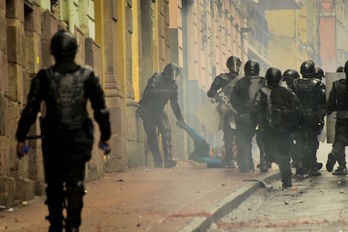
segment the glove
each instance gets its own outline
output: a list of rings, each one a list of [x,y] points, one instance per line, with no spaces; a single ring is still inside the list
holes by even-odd
[[[100,141],[99,144],[99,148],[104,151],[104,155],[107,155],[111,153],[111,149],[110,142],[108,141]]]
[[[20,159],[24,156],[28,154],[29,150],[29,146],[27,145],[23,142],[18,142],[17,145],[17,155],[18,159]]]
[[[186,123],[182,120],[178,120],[176,123],[178,127],[182,128],[183,129],[185,127]]]

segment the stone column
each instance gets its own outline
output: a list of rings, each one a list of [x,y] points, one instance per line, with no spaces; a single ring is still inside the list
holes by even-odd
[[[104,1],[103,9],[104,15],[104,35],[102,39],[104,40],[104,87],[106,102],[109,111],[112,128],[112,135],[111,139],[112,147],[112,152],[106,170],[110,172],[113,171],[121,171],[126,169],[127,165],[126,142],[127,131],[126,127],[125,108],[123,96],[120,90],[120,85],[117,80],[116,63],[117,52],[116,48],[117,42],[116,29],[117,15],[115,15],[115,8],[118,1]]]
[[[7,35],[6,12],[6,1],[0,1],[0,67],[0,205],[12,206],[14,202],[15,190],[15,179],[12,177],[10,177],[9,138],[10,134],[8,124],[8,104],[9,100],[7,96],[8,94],[8,74],[7,51]]]

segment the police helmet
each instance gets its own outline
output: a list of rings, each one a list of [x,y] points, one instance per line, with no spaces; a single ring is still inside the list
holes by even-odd
[[[178,76],[181,74],[182,70],[177,64],[173,63],[170,63],[166,65],[163,71],[163,74],[166,79],[172,81],[176,81]]]
[[[239,73],[240,67],[242,63],[240,59],[238,57],[234,56],[230,56],[227,60],[226,65],[230,71],[230,72]]]
[[[313,61],[309,60],[306,61],[302,63],[300,68],[300,72],[304,79],[305,78],[310,78],[315,77],[315,63]]]
[[[344,67],[343,66],[339,66],[336,71],[337,73],[344,72]]]
[[[276,68],[271,67],[266,71],[266,75],[267,85],[273,87],[279,86],[281,81],[282,81],[282,75],[280,70]]]
[[[321,79],[325,77],[325,75],[323,69],[322,69],[319,67],[315,67],[315,76],[319,79]]]
[[[259,75],[260,69],[259,64],[254,60],[248,60],[244,66],[244,71],[245,75],[255,75],[255,76]]]
[[[51,52],[52,55],[57,59],[65,58],[69,57],[74,58],[77,52],[78,46],[78,44],[76,38],[69,32],[65,30],[60,30],[54,34],[51,40],[50,48]]]

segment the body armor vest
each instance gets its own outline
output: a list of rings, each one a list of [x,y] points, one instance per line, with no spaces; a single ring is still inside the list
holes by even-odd
[[[88,118],[88,114],[86,105],[87,103],[87,97],[85,91],[85,82],[91,73],[90,69],[82,68],[73,73],[62,74],[49,69],[46,71],[47,79],[47,93],[45,99],[47,110],[46,120],[57,129],[68,130],[82,129],[84,124]]]
[[[337,107],[338,111],[348,111],[348,87],[345,79],[343,79],[333,83],[333,84],[337,91]]]
[[[316,112],[318,108],[318,97],[319,97],[316,89],[318,84],[320,84],[320,81],[315,79],[295,79],[295,84],[293,89],[297,96],[301,104],[303,113],[304,113],[305,118],[307,116],[314,116],[319,112]]]
[[[177,95],[177,86],[175,82],[171,82],[165,79],[164,78],[161,74],[155,73],[150,79],[148,83],[150,87],[148,92],[146,98],[143,97],[142,101],[143,103],[141,107],[145,107],[148,110],[150,110],[156,113],[157,112],[161,112],[163,111],[166,104],[167,104],[169,100]]]

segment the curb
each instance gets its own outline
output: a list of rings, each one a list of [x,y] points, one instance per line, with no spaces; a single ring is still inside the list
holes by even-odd
[[[227,214],[236,208],[245,200],[252,194],[262,187],[261,186],[260,182],[269,182],[280,179],[280,171],[274,173],[274,172],[267,175],[263,178],[256,182],[249,183],[245,186],[241,188],[213,206],[207,210],[210,216],[208,217],[195,217],[185,226],[178,231],[182,232],[201,232],[205,231],[209,228],[211,224],[219,220]]]

